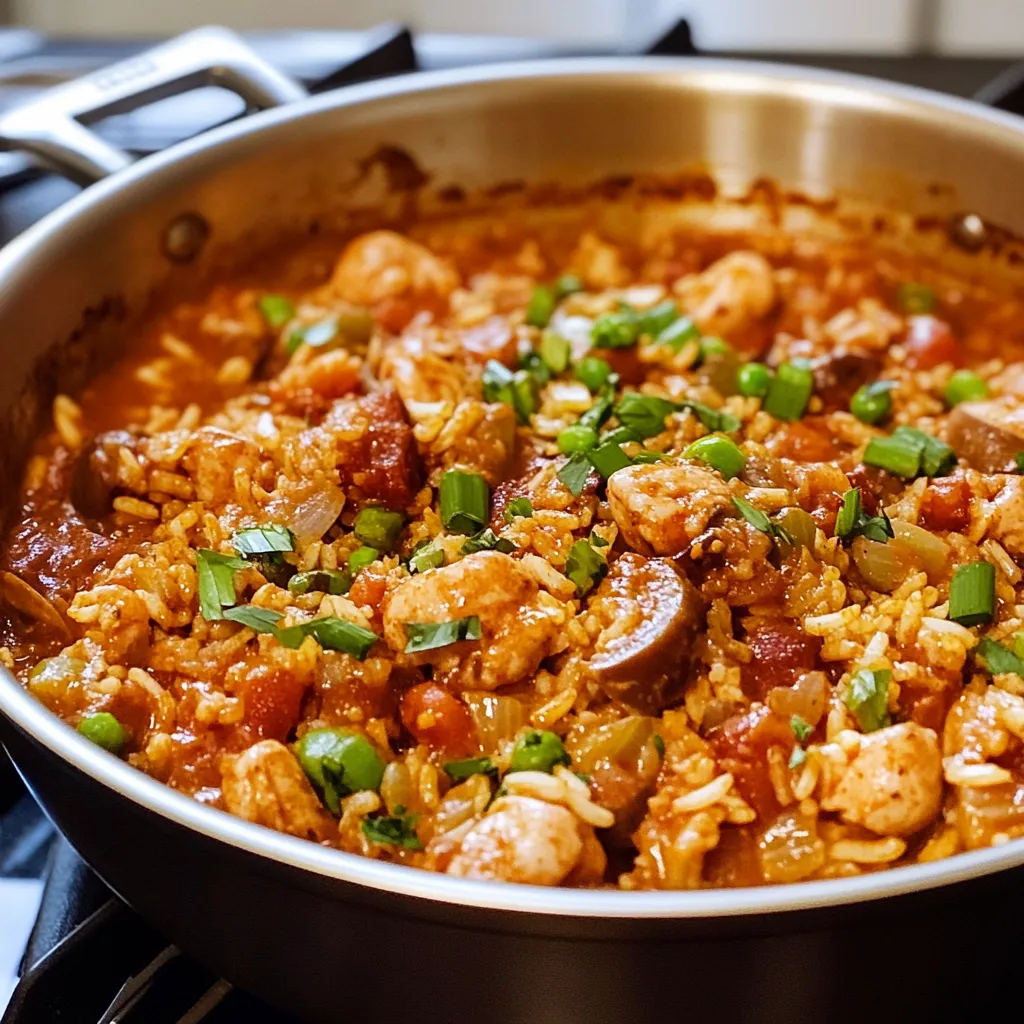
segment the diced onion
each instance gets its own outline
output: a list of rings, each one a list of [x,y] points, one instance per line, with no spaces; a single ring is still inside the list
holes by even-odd
[[[940,537],[918,526],[898,520],[893,520],[891,524],[896,538],[912,549],[930,578],[934,579],[944,574],[949,558],[949,545]]]
[[[614,722],[573,732],[566,742],[566,748],[573,760],[574,765],[584,772],[592,772],[597,765],[603,762],[630,766],[635,765],[648,741],[653,737],[655,720],[647,716],[632,715]]]
[[[851,551],[854,562],[869,586],[876,590],[887,593],[891,592],[907,579],[910,574],[923,566],[915,551],[905,542],[899,539],[893,539],[884,544],[859,536],[854,540]]]
[[[828,684],[824,673],[817,671],[804,673],[795,685],[788,687],[782,686],[772,688],[767,695],[766,702],[773,712],[786,719],[797,716],[810,725],[816,726],[824,713],[828,694]]]
[[[491,754],[497,752],[501,744],[511,741],[526,722],[526,716],[522,703],[516,698],[477,691],[464,693],[463,698],[469,709],[476,725],[484,753]]]
[[[297,538],[302,541],[319,540],[335,522],[340,514],[344,505],[344,496],[340,488],[331,485],[315,491],[301,502],[294,510],[287,523]]]
[[[825,845],[817,835],[817,826],[815,817],[803,814],[797,809],[786,809],[772,822],[759,839],[758,850],[764,880],[769,883],[791,883],[806,878],[821,867],[825,861]]]

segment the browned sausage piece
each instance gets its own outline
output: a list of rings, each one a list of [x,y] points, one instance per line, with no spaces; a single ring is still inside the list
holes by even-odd
[[[138,450],[138,438],[126,431],[116,430],[96,435],[81,452],[76,461],[70,488],[70,498],[74,507],[85,520],[97,520],[112,512],[112,502],[119,478],[120,449],[125,448],[134,453]]]
[[[688,660],[691,637],[700,616],[700,600],[692,584],[678,573],[669,560],[625,553],[615,561],[591,604],[591,611],[597,614],[604,626],[589,666],[602,689],[612,698],[643,710],[657,710],[672,701],[683,669]]]
[[[959,458],[963,459],[973,468],[985,473],[1017,472],[1016,454],[1024,450],[1024,410],[1017,401],[1002,399],[960,403],[951,411],[947,424],[947,439]]]
[[[878,380],[882,367],[882,362],[878,355],[853,351],[826,354],[812,361],[815,394],[819,396],[826,411],[848,408],[852,396],[862,385]]]

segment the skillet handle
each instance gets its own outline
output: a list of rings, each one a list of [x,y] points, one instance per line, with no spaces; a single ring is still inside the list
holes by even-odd
[[[301,99],[308,94],[301,85],[263,60],[235,34],[221,27],[202,27],[126,60],[54,88],[0,116],[0,149],[23,150],[51,169],[85,185],[130,166],[134,157],[89,130],[89,125],[109,115],[128,112],[146,104],[202,86],[218,86],[238,94],[252,109],[264,109]]]

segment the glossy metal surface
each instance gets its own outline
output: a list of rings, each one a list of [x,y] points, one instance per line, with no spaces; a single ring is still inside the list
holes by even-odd
[[[17,447],[55,387],[74,388],[105,352],[130,337],[152,291],[202,278],[243,250],[248,253],[319,223],[331,228],[378,207],[382,191],[367,177],[365,159],[383,146],[403,148],[439,187],[456,182],[470,190],[507,180],[581,182],[640,171],[669,173],[697,165],[712,169],[726,188],[740,190],[762,176],[819,197],[845,192],[908,210],[942,215],[968,210],[1016,232],[1024,232],[1020,185],[1024,177],[1024,132],[1016,119],[957,100],[838,74],[706,60],[602,59],[507,66],[418,76],[360,86],[255,116],[135,165],[85,192],[0,252],[0,331],[5,359],[0,395],[9,443],[0,455],[0,482],[15,480]],[[552,939],[600,939],[592,950],[574,947],[579,970],[565,975],[573,986],[614,969],[615,958],[598,953],[601,941],[637,943],[664,967],[665,942],[690,955],[710,929],[729,946],[738,935],[798,932],[831,935],[813,909],[847,904],[842,922],[885,912],[881,898],[929,890],[1024,865],[1024,842],[855,879],[746,890],[668,893],[550,890],[482,884],[399,868],[319,848],[198,805],[98,750],[35,703],[7,673],[0,671],[0,715],[7,716],[6,739],[42,802],[104,876],[175,938],[206,956],[214,965],[293,1003],[297,979],[324,992],[315,969],[293,961],[316,953],[291,934],[292,981],[268,977],[253,966],[283,911],[261,900],[260,880],[273,879],[272,892],[313,914],[307,894],[315,892],[326,916],[364,913],[359,907],[398,917],[427,945],[454,927],[497,954],[509,951],[501,934],[538,936],[547,956]],[[193,882],[184,867],[202,851],[226,891],[206,895],[221,912],[245,921],[247,951],[233,967],[223,944],[234,927],[208,920],[201,907],[179,903]],[[191,263],[171,262],[160,249],[166,227],[184,214],[200,216],[209,227],[209,241]],[[133,829],[142,827],[182,859],[169,884],[140,875]],[[88,830],[84,801],[100,801],[119,826],[117,844]],[[47,351],[59,353],[44,373],[36,365]],[[322,1017],[320,995],[304,1011]],[[925,896],[900,898],[903,913]],[[171,858],[154,852],[162,872]]]

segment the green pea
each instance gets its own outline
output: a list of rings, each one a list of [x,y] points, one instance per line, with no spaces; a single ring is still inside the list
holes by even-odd
[[[745,456],[735,443],[725,436],[712,434],[698,439],[689,445],[682,453],[684,458],[700,460],[720,472],[726,480],[733,478],[743,470],[746,460]]]
[[[598,439],[597,431],[592,428],[582,424],[575,424],[558,433],[557,442],[559,450],[565,454],[588,451],[596,446]]]
[[[748,397],[763,397],[767,394],[771,379],[771,372],[764,364],[753,362],[749,362],[740,367],[737,373],[737,387],[741,394]]]
[[[947,406],[951,408],[962,402],[983,399],[987,397],[989,393],[986,382],[975,372],[968,370],[957,370],[950,378],[944,390],[944,399]]]
[[[586,385],[591,392],[597,394],[608,379],[612,371],[608,362],[598,357],[589,356],[576,363],[575,372],[578,379]]]
[[[319,793],[326,806],[335,814],[339,814],[341,798],[357,791],[379,789],[386,764],[375,748],[364,736],[352,730],[339,728],[320,728],[307,733],[295,744],[295,754],[305,773]]]
[[[129,735],[127,731],[113,714],[106,712],[100,712],[86,717],[81,720],[77,728],[78,732],[97,745],[111,753],[116,754],[121,751],[129,739]]]
[[[892,381],[881,381],[861,386],[854,394],[850,401],[850,410],[853,415],[862,422],[873,425],[879,423],[889,415],[892,405],[891,398],[889,393],[895,385]]]
[[[380,557],[380,553],[377,549],[367,546],[362,546],[350,554],[348,560],[348,568],[353,575],[358,573],[362,569]]]
[[[551,773],[556,765],[570,765],[570,759],[561,740],[555,733],[548,731],[529,730],[521,735],[514,746],[508,772],[529,771],[539,771]]]

